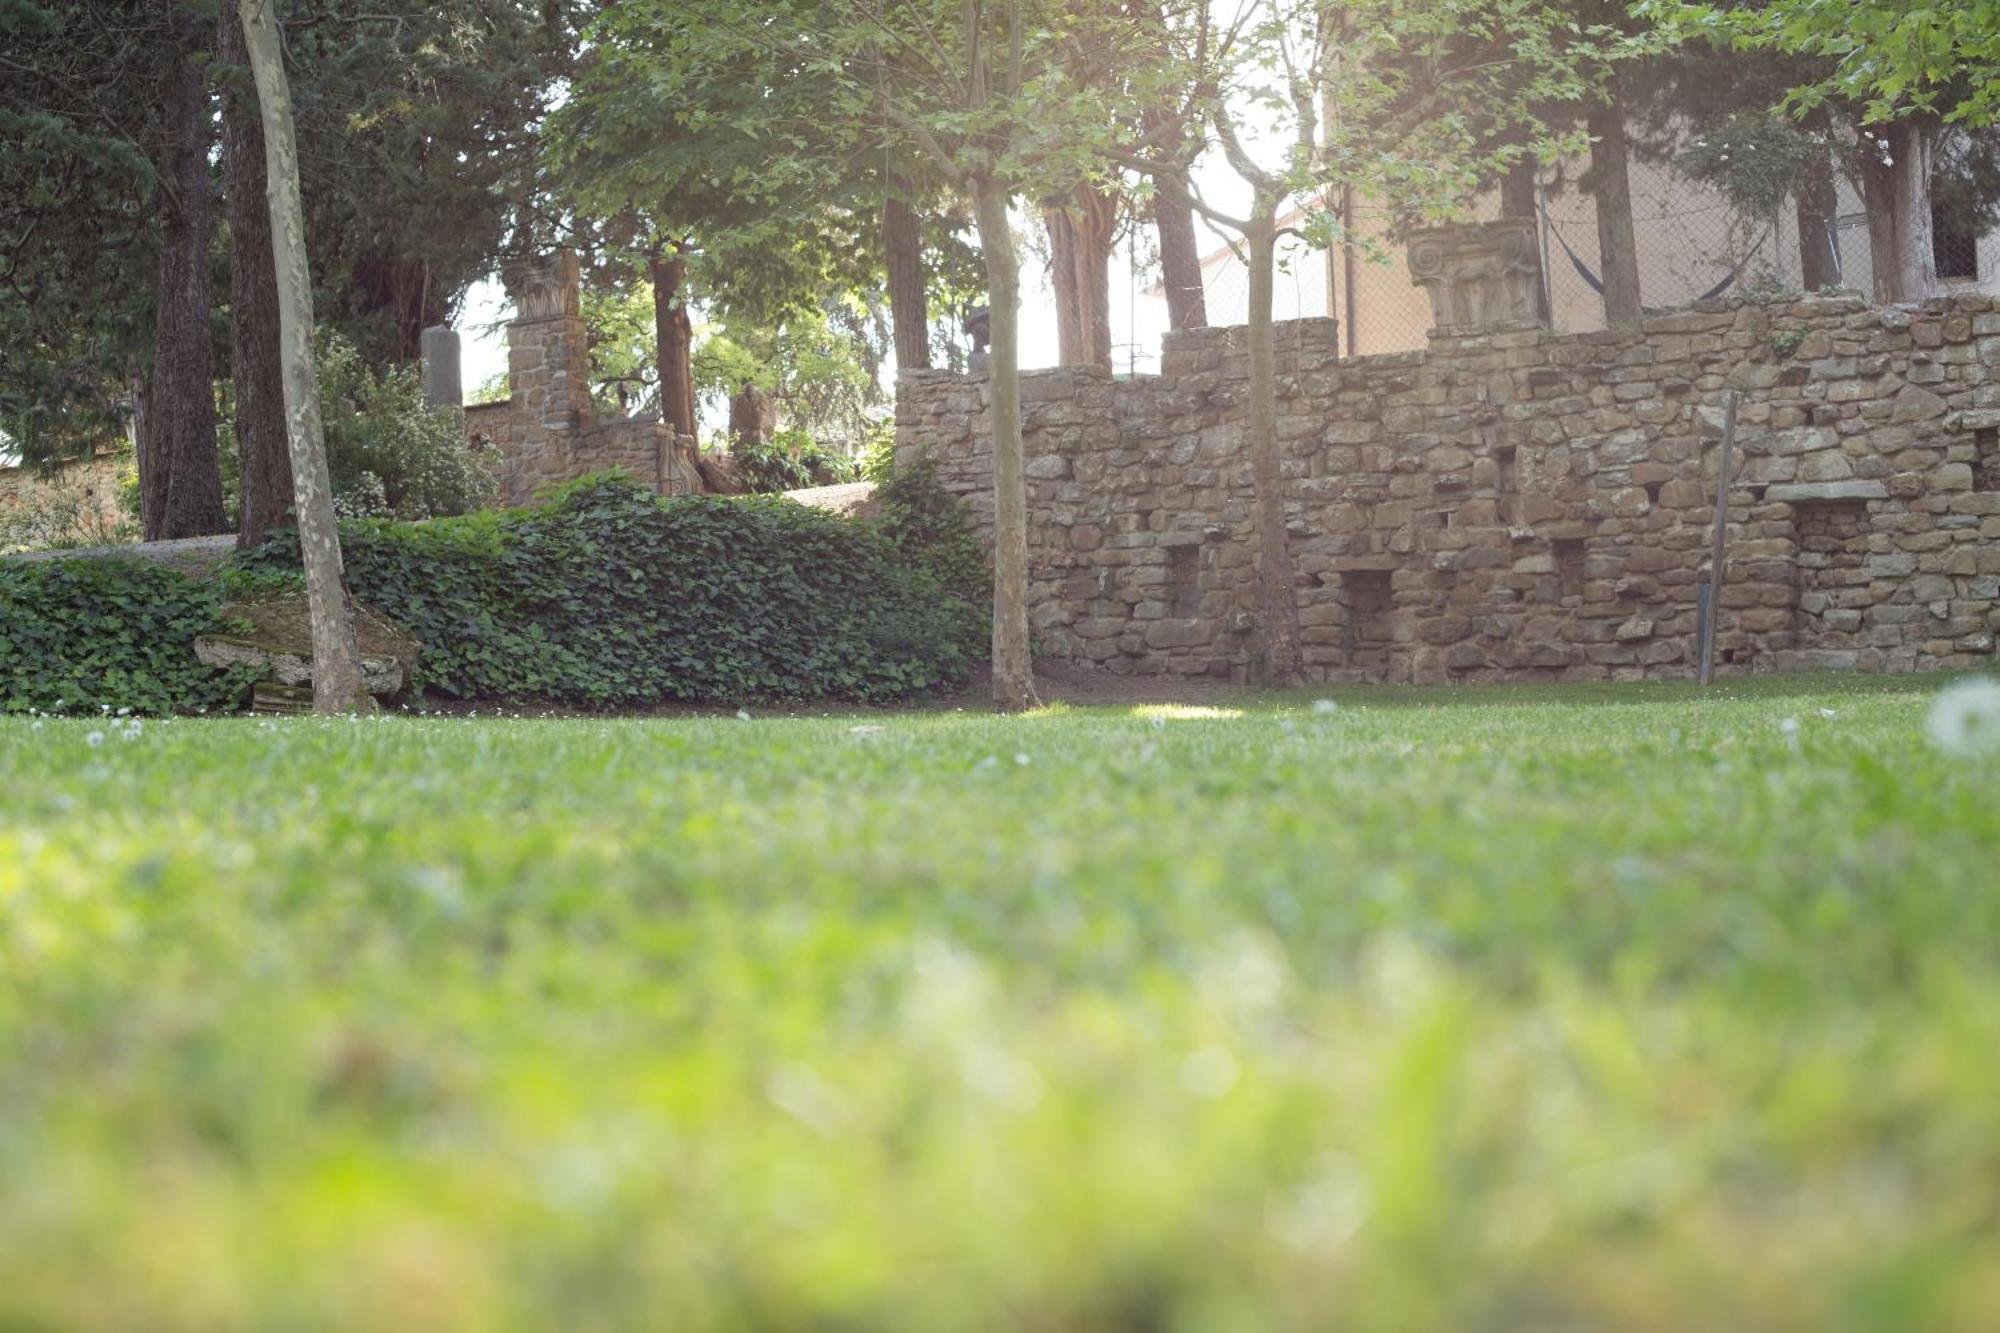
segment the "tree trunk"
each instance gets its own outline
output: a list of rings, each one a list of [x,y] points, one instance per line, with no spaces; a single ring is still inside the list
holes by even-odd
[[[1183,196],[1188,185],[1185,172],[1180,172],[1176,181],[1155,190],[1152,211],[1158,238],[1161,268],[1170,326],[1172,330],[1206,327],[1207,317],[1201,262],[1193,209]]]
[[[1892,146],[1892,205],[1895,221],[1899,299],[1908,302],[1922,302],[1938,290],[1933,232],[1931,184],[1935,138],[1934,127],[1921,117],[1912,116],[1896,123],[1889,132]]]
[[[400,365],[420,360],[422,330],[446,321],[444,294],[431,280],[429,262],[390,252],[380,252],[361,255],[353,264],[351,290],[356,313],[375,317],[365,354],[384,357]]]
[[[1893,170],[1883,159],[1884,146],[1865,139],[1861,146],[1858,178],[1866,212],[1871,268],[1871,294],[1876,304],[1890,304],[1904,299],[1900,287],[1901,278]]]
[[[1639,320],[1642,310],[1636,241],[1631,201],[1627,148],[1622,110],[1614,95],[1609,103],[1592,109],[1587,121],[1591,137],[1590,156],[1605,313],[1609,325]]]
[[[280,339],[277,283],[268,209],[264,146],[254,94],[234,80],[223,96],[223,159],[230,239],[231,373],[234,389],[234,425],[239,463],[238,549],[254,548],[285,520],[293,492],[279,352]],[[219,57],[228,66],[246,64],[241,25],[225,8],[219,24]]]
[[[166,79],[165,110],[171,141],[162,161],[155,202],[159,215],[154,362],[143,448],[153,456],[142,469],[141,524],[148,541],[226,532],[217,454],[209,257],[213,215],[208,168],[209,116],[202,74],[188,49],[175,49]]]
[[[1804,169],[1795,200],[1795,207],[1801,259],[1801,285],[1808,292],[1840,286],[1842,277],[1835,232],[1838,209],[1838,196],[1830,162],[1823,147],[1817,158]],[[1828,120],[1822,108],[1804,121],[1805,129],[1824,132]]]
[[[743,383],[731,397],[729,405],[729,432],[735,442],[748,445],[761,445],[769,443],[775,427],[775,405],[767,392],[753,383]]]
[[[907,180],[891,174],[885,183],[887,191],[882,214],[882,231],[897,369],[921,369],[931,367],[929,319],[919,220],[905,196],[909,188]]]
[[[1078,187],[1070,212],[1079,328],[1081,339],[1082,364],[1096,365],[1108,370],[1114,369],[1110,317],[1110,264],[1117,224],[1117,200],[1089,186]]]
[[[1501,217],[1508,219],[1526,219],[1539,228],[1539,209],[1537,197],[1538,164],[1532,155],[1524,153],[1502,179],[1500,189]],[[1548,274],[1538,265],[1539,276],[1536,296],[1538,321],[1546,326],[1552,324]]]
[[[1009,223],[1007,193],[988,177],[973,181],[976,222],[988,278],[991,346],[989,380],[993,442],[994,540],[994,613],[992,641],[992,671],[995,708],[1000,711],[1018,711],[1038,706],[1030,650],[1027,611],[1027,523],[1018,359],[1019,263]]]
[[[669,258],[653,258],[649,268],[653,286],[661,418],[679,434],[690,437],[698,436],[694,385],[691,362],[692,332],[685,294],[686,260],[677,250]]]
[[[1068,211],[1059,205],[1044,208],[1043,216],[1050,247],[1050,274],[1057,320],[1059,365],[1083,364],[1087,357],[1083,320],[1083,299],[1078,282],[1080,270],[1077,260],[1077,241],[1073,221]]]
[[[1278,195],[1260,193],[1245,238],[1248,251],[1248,320],[1249,398],[1248,445],[1254,494],[1260,599],[1264,630],[1264,677],[1267,684],[1282,687],[1300,683],[1300,635],[1294,569],[1289,548],[1275,423],[1276,387],[1273,311]]]
[[[312,647],[314,707],[321,714],[373,710],[373,701],[363,684],[351,606],[346,593],[312,359],[313,310],[292,107],[271,5],[275,0],[239,0],[246,48],[256,86],[265,145],[268,198],[279,299],[280,355],[302,559],[306,577]]]
[[[1089,187],[1080,187],[1059,206],[1045,208],[1044,219],[1051,245],[1051,273],[1057,313],[1060,364],[1113,366],[1110,323],[1109,266],[1116,224],[1116,201]]]

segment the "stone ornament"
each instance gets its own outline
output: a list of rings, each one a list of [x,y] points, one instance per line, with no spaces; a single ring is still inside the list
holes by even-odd
[[[1428,292],[1437,328],[1470,329],[1537,321],[1537,295],[1540,284],[1539,252],[1532,222],[1524,218],[1485,223],[1450,225],[1411,232],[1406,257],[1413,280]]]
[[[515,322],[528,322],[580,316],[580,263],[572,251],[562,250],[546,256],[536,256],[510,262],[503,266],[502,275],[505,288],[516,309]]]

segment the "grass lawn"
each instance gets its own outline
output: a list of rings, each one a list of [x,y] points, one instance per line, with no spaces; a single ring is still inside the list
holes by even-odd
[[[1211,707],[750,719],[252,721],[0,722],[0,1329],[745,1329],[1990,1330],[2000,1326],[2000,760],[1952,757],[1925,736],[1934,683],[1798,679],[1692,687],[1342,693],[1331,711],[1296,696]]]

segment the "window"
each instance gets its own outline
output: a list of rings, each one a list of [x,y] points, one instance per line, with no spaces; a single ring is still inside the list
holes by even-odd
[[[1971,219],[1965,216],[1965,210],[1946,203],[1937,203],[1932,208],[1932,239],[1936,272],[1939,279],[1976,280],[1980,277],[1978,261],[1978,235]]]
[[[1559,597],[1581,596],[1586,576],[1586,559],[1585,542],[1580,539],[1558,539],[1552,544],[1558,579]]]
[[[1200,547],[1196,545],[1187,544],[1168,547],[1169,573],[1169,598],[1172,616],[1179,618],[1196,618],[1200,613],[1201,590],[1199,584]]]

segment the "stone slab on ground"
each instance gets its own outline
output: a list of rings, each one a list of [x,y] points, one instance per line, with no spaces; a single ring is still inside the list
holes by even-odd
[[[197,657],[206,665],[220,668],[245,663],[268,666],[273,680],[280,686],[302,687],[310,683],[312,659],[309,617],[304,592],[287,592],[224,606],[223,617],[246,625],[244,633],[204,635],[194,640]],[[355,611],[364,686],[376,696],[400,694],[413,676],[421,644],[379,611],[356,602]]]

